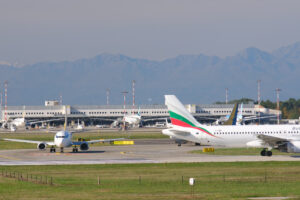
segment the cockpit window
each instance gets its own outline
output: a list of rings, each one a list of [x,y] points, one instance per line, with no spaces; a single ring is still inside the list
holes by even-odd
[[[69,134],[66,132],[61,134],[64,134],[62,135],[57,135],[54,137],[59,138],[68,138]]]

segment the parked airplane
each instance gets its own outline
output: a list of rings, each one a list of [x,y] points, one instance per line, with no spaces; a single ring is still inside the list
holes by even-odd
[[[127,123],[131,126],[139,126],[139,125],[141,121],[141,116],[139,112],[136,114],[124,115],[123,119],[122,120],[126,123]]]
[[[264,148],[261,152],[261,156],[272,156],[272,149],[278,149],[279,151],[291,153],[300,153],[300,125],[258,125],[236,126],[232,125],[220,126],[208,126],[200,124],[185,108],[175,95],[165,95],[165,101],[170,115],[172,126],[169,128],[162,131],[163,134],[182,140],[189,141],[206,145],[232,147],[249,147]]]
[[[143,123],[150,121],[165,120],[165,118],[143,118],[140,113],[138,110],[138,113],[134,114],[128,114],[123,116],[122,118],[113,121],[112,126],[116,127],[117,126],[124,126],[125,124],[125,129],[132,127],[139,127],[143,125]]]
[[[51,146],[50,148],[50,152],[56,152],[55,146],[60,148],[60,152],[63,152],[65,147],[72,147],[73,145],[73,152],[78,152],[78,148],[77,148],[79,145],[80,150],[85,151],[89,150],[89,144],[97,143],[102,142],[108,142],[122,140],[125,138],[109,139],[94,140],[88,141],[72,141],[72,132],[68,132],[66,129],[66,121],[64,130],[60,131],[57,132],[54,137],[54,141],[52,142],[39,141],[29,140],[16,139],[2,138],[3,140],[16,142],[31,143],[37,144],[37,148],[40,150],[45,150],[47,146]]]
[[[218,119],[214,122],[214,124],[219,125],[243,125],[250,121],[256,121],[260,119],[272,118],[276,118],[277,116],[272,115],[256,116],[249,116],[245,117],[243,114],[243,104],[242,102],[239,108],[239,105],[236,103],[230,115],[227,115]],[[211,119],[210,117],[209,119]]]
[[[19,127],[23,127],[28,128],[26,127],[31,126],[33,125],[47,123],[45,122],[60,121],[64,119],[62,118],[46,120],[34,121],[30,121],[26,120],[23,116],[23,118],[16,118],[12,120],[3,121],[2,124],[2,128],[9,129],[12,131],[17,131],[15,130]]]
[[[240,117],[238,117],[238,106],[237,102],[234,106],[234,107],[231,113],[227,119],[223,124],[224,125],[237,125],[237,122]]]
[[[78,121],[77,125],[75,129],[79,131],[79,130],[82,131],[84,130],[84,128],[83,124],[79,123],[79,118]]]

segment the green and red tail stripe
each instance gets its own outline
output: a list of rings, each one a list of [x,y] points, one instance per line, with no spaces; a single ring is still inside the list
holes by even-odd
[[[173,125],[175,125],[183,127],[191,128],[199,130],[211,136],[215,137],[215,136],[205,129],[201,127],[199,127],[194,124],[187,119],[180,115],[171,111],[169,111],[171,121]]]

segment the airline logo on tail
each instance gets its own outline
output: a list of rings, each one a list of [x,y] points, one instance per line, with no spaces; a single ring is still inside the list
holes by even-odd
[[[237,121],[238,108],[238,104],[237,102],[234,106],[234,107],[228,120],[226,122],[225,121],[223,125],[236,125]]]
[[[201,126],[201,125],[187,110],[177,98],[175,95],[165,95],[165,104],[167,105],[170,116],[171,122],[174,125],[187,128],[192,128],[198,130],[207,134],[211,136],[215,137],[214,135],[209,132],[209,131],[202,127]]]

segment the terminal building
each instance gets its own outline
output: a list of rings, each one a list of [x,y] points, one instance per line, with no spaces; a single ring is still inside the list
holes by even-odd
[[[67,116],[69,120],[75,121],[79,120],[83,122],[87,125],[110,124],[115,119],[121,118],[124,114],[124,106],[122,105],[68,105],[60,105],[60,103],[56,101],[46,101],[44,106],[7,106],[6,113],[4,107],[1,108],[1,120],[5,119],[5,114],[7,119],[24,118],[27,120],[45,120],[59,118],[63,119],[52,123],[63,123],[65,115]],[[234,106],[233,104],[202,104],[198,105],[192,104],[187,104],[186,107],[189,112],[201,123],[212,123],[218,118],[230,115]],[[166,105],[139,105],[134,108],[130,105],[126,105],[125,114],[131,114],[139,112],[143,119],[155,118],[159,118],[156,122],[156,120],[147,121],[147,123],[153,124],[165,117],[165,118],[169,117],[168,111]],[[243,117],[256,117],[260,115],[261,119],[260,123],[276,123],[278,114],[281,118],[281,111],[269,109],[253,104],[244,104],[243,106],[242,113]],[[270,118],[262,118],[265,116],[270,116]],[[253,120],[252,123],[254,123],[258,120]]]

